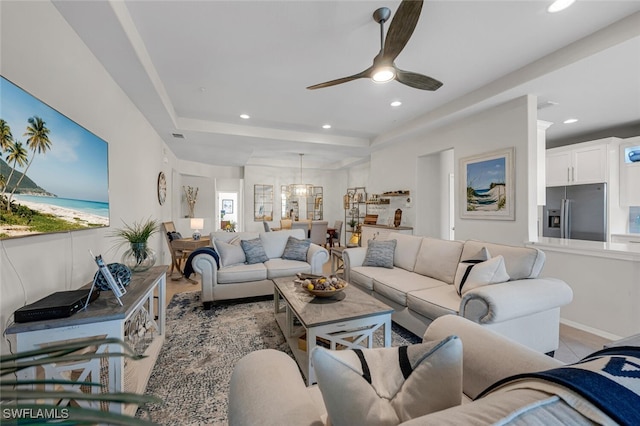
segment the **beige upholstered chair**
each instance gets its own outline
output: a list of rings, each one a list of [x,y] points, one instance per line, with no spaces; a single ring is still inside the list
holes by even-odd
[[[327,242],[326,238],[328,225],[328,221],[314,221],[311,223],[310,238],[312,243],[325,247]]]
[[[302,229],[305,231],[305,235],[309,236],[308,235],[309,228],[309,224],[308,222],[298,221],[293,221],[291,225],[291,229]]]
[[[290,219],[281,219],[280,222],[280,229],[291,229],[292,225],[292,220]]]
[[[178,272],[182,272],[182,262],[185,261],[190,253],[190,251],[184,250],[177,250],[173,248],[169,234],[177,231],[173,222],[163,222],[161,227],[165,237],[172,259],[170,271],[170,275],[172,274],[175,268]]]

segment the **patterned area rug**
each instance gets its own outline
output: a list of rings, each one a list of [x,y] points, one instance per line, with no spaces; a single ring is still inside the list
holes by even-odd
[[[237,361],[245,355],[256,350],[270,348],[280,350],[292,355],[274,318],[273,299],[238,303],[227,303],[214,306],[211,310],[205,310],[202,305],[199,292],[176,294],[168,306],[166,339],[147,386],[147,393],[158,396],[165,402],[163,406],[149,405],[147,412],[138,411],[138,416],[166,425],[214,425],[227,423],[227,398],[230,376]],[[418,337],[393,323],[392,336],[393,347],[420,342]]]

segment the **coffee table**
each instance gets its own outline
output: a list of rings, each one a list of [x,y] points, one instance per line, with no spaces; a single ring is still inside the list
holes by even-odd
[[[313,296],[294,282],[295,277],[274,278],[274,307],[276,319],[299,366],[306,379],[307,385],[312,385],[317,381],[310,355],[317,343],[317,338],[323,339],[331,349],[372,348],[374,343],[373,334],[382,327],[384,332],[384,347],[391,347],[391,320],[392,308],[352,285],[330,298],[321,298]],[[299,338],[306,333],[306,350],[299,349]]]

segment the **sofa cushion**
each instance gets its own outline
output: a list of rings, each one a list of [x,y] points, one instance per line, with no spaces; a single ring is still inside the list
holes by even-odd
[[[434,319],[447,314],[458,315],[460,307],[460,298],[453,285],[442,285],[442,286],[421,290],[413,291],[407,294],[407,307],[411,310],[427,318]]]
[[[475,288],[486,285],[505,282],[509,280],[509,276],[506,271],[504,258],[500,255],[484,261],[478,260],[463,260],[459,265],[456,273],[454,285],[458,294],[461,295]]]
[[[416,261],[414,272],[424,275],[443,281],[449,284],[453,283],[458,264],[460,260],[464,245],[462,242],[424,237]]]
[[[373,277],[376,271],[378,271],[382,268],[370,267],[359,266],[350,268],[350,274],[349,283],[357,285],[368,291],[373,291]]]
[[[227,243],[223,241],[217,241],[216,244],[217,252],[220,257],[221,266],[227,266],[235,264],[245,263],[246,257],[244,251],[240,245],[239,240],[237,244],[233,244]]]
[[[259,237],[261,240],[266,254],[269,259],[277,258],[281,258],[287,243],[289,237],[291,236],[301,240],[306,238],[306,234],[304,230],[300,229],[295,229],[293,230],[285,230],[273,232],[264,232],[260,233]]]
[[[407,306],[407,293],[413,291],[447,285],[446,283],[429,277],[406,271],[400,268],[395,268],[392,270],[377,268],[378,272],[373,277],[373,290],[377,293],[403,306]]]
[[[283,251],[282,258],[284,259],[302,261],[306,261],[307,255],[311,241],[307,239],[298,239],[289,235],[287,242]]]
[[[529,278],[536,278],[540,273],[544,265],[545,259],[544,253],[538,249],[525,247],[518,247],[484,242],[472,240],[468,240],[464,244],[462,259],[468,259],[484,247],[488,249],[492,256],[503,255],[505,262],[506,270],[511,280],[517,280]]]
[[[397,241],[394,239],[381,241],[379,240],[369,240],[368,242],[367,251],[362,266],[367,266],[380,267],[392,269],[394,266],[394,254]]]
[[[331,351],[318,346],[312,353],[313,362],[331,425],[395,425],[434,412],[461,404],[462,382],[462,344],[458,337],[450,336],[439,342],[432,342],[400,347]]]
[[[298,273],[311,273],[311,265],[305,261],[300,261],[284,259],[270,259],[264,263],[267,270],[267,278],[271,279],[283,277],[292,276]]]
[[[396,239],[397,242],[394,254],[394,266],[404,269],[410,272],[414,271],[414,269],[417,257],[423,238],[418,236],[403,234],[394,232],[390,234],[389,238]]]
[[[266,262],[269,259],[266,254],[260,238],[249,240],[241,240],[240,243],[246,257],[246,262],[249,264],[253,264]]]
[[[237,264],[221,268],[217,273],[217,284],[229,284],[256,281],[267,279],[267,269],[263,263],[257,263],[255,264]]]

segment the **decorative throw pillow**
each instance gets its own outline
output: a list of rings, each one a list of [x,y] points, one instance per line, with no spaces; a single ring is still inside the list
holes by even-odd
[[[219,255],[220,256],[221,266],[227,266],[237,264],[246,263],[246,258],[245,253],[242,247],[238,244],[232,244],[221,241],[216,241],[216,248]]]
[[[437,411],[461,404],[462,386],[462,344],[458,337],[450,336],[440,342],[432,342],[400,347],[332,351],[317,346],[311,354],[318,382],[331,424],[335,426],[346,425],[395,425]]]
[[[175,232],[167,232],[167,235],[169,239],[169,241],[172,241],[176,239],[181,239],[182,237],[182,236],[179,232]]]
[[[459,296],[475,288],[486,285],[507,282],[510,278],[506,270],[505,264],[503,256],[500,255],[485,261],[477,260],[471,260],[463,261],[458,265],[458,269],[456,273],[454,284]]]
[[[309,239],[298,239],[292,236],[289,236],[285,247],[283,253],[282,258],[284,259],[302,261],[306,261],[307,257],[308,250],[311,242]]]
[[[251,264],[262,263],[268,261],[269,259],[266,254],[260,238],[250,240],[241,240],[240,243],[245,255],[246,259],[246,263]]]
[[[393,269],[394,265],[393,262],[395,249],[397,242],[395,239],[382,241],[374,240],[369,240],[366,254],[362,266],[372,266]]]

